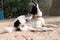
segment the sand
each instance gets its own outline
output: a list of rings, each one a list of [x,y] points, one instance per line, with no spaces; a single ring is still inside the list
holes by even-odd
[[[0,34],[0,40],[60,40],[60,17],[47,17],[49,18],[45,18],[47,24],[48,23],[49,23],[57,25],[58,28],[53,28],[52,27],[53,31],[39,32],[32,32],[28,31],[24,32],[17,31],[17,32],[8,33]],[[0,26],[5,26],[6,25],[12,24],[14,19],[13,20],[12,19],[8,20],[0,21]],[[11,26],[13,25],[9,25]]]

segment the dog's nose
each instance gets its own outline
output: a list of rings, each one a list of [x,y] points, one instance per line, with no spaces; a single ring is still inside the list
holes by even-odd
[[[29,3],[29,5],[34,5],[35,7],[35,4],[33,3]]]
[[[28,5],[37,6],[37,3],[33,1],[32,3],[28,3],[30,4]]]

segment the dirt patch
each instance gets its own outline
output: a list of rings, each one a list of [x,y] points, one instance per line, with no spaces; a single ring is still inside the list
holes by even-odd
[[[19,32],[14,32],[10,33],[0,34],[0,40],[60,40],[60,28],[53,28],[53,31],[40,32],[33,32],[27,31],[28,32],[23,32],[17,31]],[[48,23],[55,24],[60,27],[60,17],[48,17],[50,18],[45,18],[47,24]],[[3,25],[4,26],[11,24],[12,24],[13,21],[11,20],[6,20],[8,21],[4,20],[6,21],[1,21],[0,24],[1,27]],[[10,26],[11,26],[12,25],[10,25]]]

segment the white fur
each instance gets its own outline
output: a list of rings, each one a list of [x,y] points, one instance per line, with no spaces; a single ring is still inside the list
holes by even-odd
[[[39,8],[39,5],[37,3],[37,7],[38,13],[36,13],[40,16],[42,16],[42,12]]]
[[[0,34],[2,33],[6,33],[9,32],[7,33],[14,32],[16,28],[12,27],[11,27],[5,26],[7,27],[0,27]]]

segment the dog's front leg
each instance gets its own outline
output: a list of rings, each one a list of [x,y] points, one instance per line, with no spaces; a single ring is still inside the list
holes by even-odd
[[[46,24],[44,20],[42,23],[42,27],[52,27],[56,28],[58,26],[56,25],[50,24]]]
[[[52,27],[56,28],[57,26],[58,25],[48,24],[44,24],[43,27]]]
[[[55,27],[56,29],[57,25],[50,24],[46,24],[44,18],[41,19],[42,25],[42,27]]]

